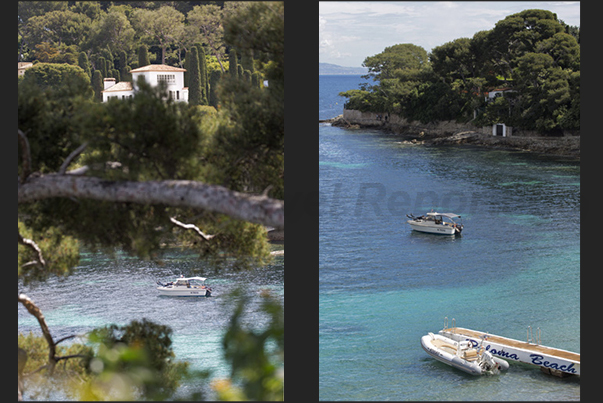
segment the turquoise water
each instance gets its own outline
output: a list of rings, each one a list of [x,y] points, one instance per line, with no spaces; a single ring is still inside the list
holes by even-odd
[[[542,344],[580,353],[580,164],[576,161],[524,153],[462,146],[434,147],[404,144],[396,136],[373,130],[349,130],[319,124],[320,175],[319,294],[319,400],[580,400],[580,378],[559,379],[541,373],[537,367],[514,363],[507,372],[495,377],[473,377],[430,358],[420,347],[420,336],[442,329],[445,317],[455,318],[457,325],[525,341],[527,327],[541,328]],[[431,209],[461,214],[465,225],[462,238],[416,233],[405,222],[407,213],[423,214]],[[338,91],[356,88],[360,77],[320,76],[320,119],[340,115]]]
[[[51,278],[45,283],[36,287],[24,287],[19,283],[19,290],[32,298],[44,313],[52,335],[56,339],[75,334],[84,335],[80,341],[85,342],[85,333],[95,328],[111,324],[126,325],[132,320],[148,319],[171,327],[173,331],[172,340],[176,359],[189,361],[192,370],[210,370],[214,379],[230,377],[230,366],[223,358],[222,337],[228,328],[230,318],[237,301],[230,293],[240,286],[249,300],[245,308],[244,323],[251,328],[261,331],[267,324],[268,317],[260,310],[262,299],[259,294],[265,289],[284,302],[284,256],[276,256],[273,264],[248,270],[216,269],[198,260],[198,255],[173,250],[166,254],[162,265],[119,254],[115,260],[102,254],[83,253],[80,264],[70,276],[64,279]],[[181,275],[200,275],[208,278],[207,283],[213,290],[212,298],[185,298],[158,296],[156,289],[156,280],[170,281]],[[20,304],[18,310],[18,332],[41,334],[39,324]],[[213,396],[207,384],[192,381],[183,384],[179,393],[186,397],[201,387],[209,398]],[[66,400],[66,396],[56,393],[46,397],[53,400]]]

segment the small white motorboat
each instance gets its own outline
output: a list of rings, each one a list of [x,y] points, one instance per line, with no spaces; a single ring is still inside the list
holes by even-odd
[[[157,289],[160,295],[177,296],[207,297],[211,296],[212,289],[205,285],[206,278],[202,277],[184,277],[182,276],[175,281],[164,284],[158,281],[157,282],[158,286]]]
[[[474,348],[469,341],[456,341],[440,335],[429,332],[429,333],[421,338],[421,344],[424,350],[432,357],[446,364],[473,375],[494,374],[498,374],[502,370],[508,369],[509,365],[506,361],[496,357],[494,357],[481,346]]]
[[[409,219],[407,222],[413,230],[429,233],[448,235],[460,235],[463,229],[462,219],[461,216],[453,213],[439,213],[433,211],[417,217],[412,214],[406,214]],[[457,218],[461,219],[459,223],[454,220]]]

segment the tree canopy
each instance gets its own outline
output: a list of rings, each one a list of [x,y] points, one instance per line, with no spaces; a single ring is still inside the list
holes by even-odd
[[[397,113],[409,120],[418,120],[425,123],[442,120],[472,121],[479,126],[503,121],[511,126],[554,135],[566,131],[574,132],[579,130],[579,89],[580,61],[579,27],[570,27],[548,10],[525,10],[498,21],[492,30],[478,32],[471,38],[460,38],[433,48],[430,54],[418,46],[410,44],[401,44],[388,47],[381,53],[366,58],[363,65],[369,68],[369,75],[377,84],[342,93],[348,100],[345,108],[366,111]],[[487,92],[502,88],[508,90],[505,96],[490,102],[486,101]]]

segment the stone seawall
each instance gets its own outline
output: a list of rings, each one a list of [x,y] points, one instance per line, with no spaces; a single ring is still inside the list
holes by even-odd
[[[329,121],[334,126],[340,126],[352,128],[369,127],[383,129],[401,135],[414,144],[431,144],[435,145],[452,144],[469,144],[493,148],[512,149],[580,158],[580,136],[544,137],[533,131],[513,129],[513,135],[510,137],[492,136],[492,126],[480,127],[475,126],[470,123],[458,123],[454,121],[442,121],[434,123],[409,122],[405,119],[395,115],[366,112],[344,109],[343,114]]]

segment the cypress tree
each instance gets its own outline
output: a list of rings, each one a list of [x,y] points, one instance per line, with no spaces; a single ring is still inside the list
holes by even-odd
[[[101,76],[101,72],[98,70],[94,70],[94,72],[92,78],[92,85],[94,92],[95,96],[95,100],[99,101],[97,102],[102,102],[102,92],[104,88],[103,80]]]
[[[150,63],[147,47],[145,45],[141,45],[138,49],[138,55],[139,63],[138,67],[143,67],[149,65]]]
[[[107,70],[106,59],[102,56],[98,58],[99,64],[99,69],[102,75],[102,78],[107,78]]]
[[[209,84],[208,80],[206,59],[205,57],[205,53],[202,46],[198,45],[197,49],[198,49],[199,68],[200,74],[201,99],[201,105],[208,105],[208,88]]]
[[[258,88],[262,88],[261,81],[261,76],[259,72],[257,71],[256,71],[252,73],[252,86]]]
[[[201,105],[201,90],[200,73],[198,52],[197,48],[193,46],[191,50],[191,59],[189,62],[190,71],[189,69],[189,104],[194,105]]]
[[[189,79],[188,81],[190,65],[189,61],[191,57],[190,56],[190,51],[187,51],[187,54],[184,63],[183,67],[186,71],[184,73],[184,87],[189,87]]]
[[[253,61],[253,55],[252,50],[248,50],[242,54],[241,57],[241,64],[244,70],[248,70],[252,73],[255,72],[255,69]]]
[[[125,80],[125,79],[127,75],[127,55],[125,51],[121,50],[120,52],[119,50],[119,73],[121,78]]]
[[[218,84],[222,76],[222,72],[219,68],[215,70],[213,70],[210,76],[210,85],[209,100],[209,104],[217,109],[218,109]]]
[[[238,70],[237,53],[235,49],[231,48],[230,52],[229,53],[229,70],[231,77],[231,78],[236,79],[238,76]]]
[[[86,73],[89,77],[91,77],[91,73],[90,66],[88,59],[88,58],[85,52],[80,52],[79,56],[78,57],[78,64]]]

